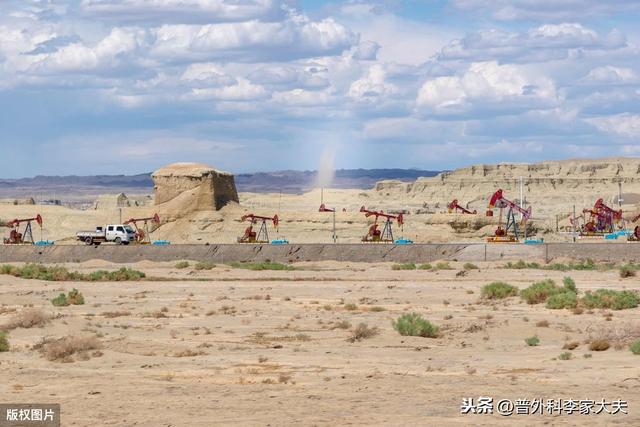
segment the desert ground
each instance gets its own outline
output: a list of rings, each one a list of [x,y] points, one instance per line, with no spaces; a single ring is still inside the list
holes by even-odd
[[[640,309],[612,310],[550,310],[543,304],[529,305],[516,296],[498,300],[482,299],[480,287],[496,279],[523,288],[548,277],[560,284],[566,275],[573,278],[580,293],[601,288],[639,290],[639,277],[621,278],[617,271],[552,271],[536,269],[506,270],[503,263],[476,263],[477,269],[452,261],[449,269],[395,271],[390,263],[368,264],[329,262],[296,264],[292,271],[252,271],[220,264],[209,270],[196,270],[193,264],[143,262],[127,266],[145,272],[144,280],[121,282],[84,282],[27,280],[0,273],[0,329],[9,325],[10,351],[0,353],[0,401],[61,403],[63,425],[84,426],[111,425],[117,426],[308,425],[640,425],[640,357],[628,350],[628,339],[640,337]],[[629,415],[461,415],[462,398],[481,396],[503,399],[626,399]],[[392,320],[415,311],[440,328],[436,338],[402,336],[392,328]],[[50,299],[76,288],[84,295],[85,304],[55,307]],[[101,269],[113,270],[123,266],[100,261],[65,265],[70,270],[88,273]],[[86,344],[55,352],[49,346],[62,336]],[[604,351],[590,351],[590,342],[605,338],[612,346]],[[540,345],[528,346],[524,339],[537,335]],[[362,323],[373,333],[354,334]]]

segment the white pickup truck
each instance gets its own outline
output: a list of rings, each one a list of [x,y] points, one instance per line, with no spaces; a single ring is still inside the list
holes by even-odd
[[[127,245],[131,242],[135,242],[135,231],[131,226],[122,224],[116,224],[112,225],[108,225],[105,227],[96,227],[95,231],[81,231],[76,234],[77,240],[81,241],[88,245],[97,245],[108,242],[112,242],[118,245]]]

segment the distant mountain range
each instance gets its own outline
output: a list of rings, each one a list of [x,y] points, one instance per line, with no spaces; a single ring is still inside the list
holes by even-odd
[[[0,179],[0,198],[23,197],[32,197],[46,193],[49,198],[57,193],[63,198],[69,195],[91,195],[103,193],[129,192],[138,193],[153,192],[153,183],[150,173],[134,175],[61,176],[37,176],[32,178],[10,179]],[[269,192],[302,193],[317,186],[318,171],[288,171],[260,172],[248,174],[236,174],[235,179],[238,192]],[[341,169],[336,172],[331,188],[345,188],[370,189],[380,180],[393,179],[405,181],[413,181],[419,177],[428,177],[437,175],[439,171],[432,171],[412,169]]]

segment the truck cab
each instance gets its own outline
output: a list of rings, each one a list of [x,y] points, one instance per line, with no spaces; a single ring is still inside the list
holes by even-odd
[[[105,240],[109,242],[114,242],[117,244],[128,244],[135,240],[135,232],[132,227],[128,225],[118,224],[112,225],[107,225],[105,235]]]

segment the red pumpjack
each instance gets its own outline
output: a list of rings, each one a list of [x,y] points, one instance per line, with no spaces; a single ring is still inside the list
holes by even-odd
[[[394,241],[392,226],[392,221],[396,220],[401,227],[404,223],[404,218],[402,213],[395,215],[387,214],[382,211],[374,211],[368,210],[362,205],[360,212],[365,213],[365,217],[375,216],[374,223],[369,227],[368,232],[362,239],[363,242],[386,242],[393,243]],[[385,224],[382,231],[379,230],[378,220],[380,217],[385,219]]]
[[[583,209],[583,214],[589,214],[589,220],[585,222],[580,231],[580,234],[584,236],[598,236],[614,232],[615,230],[615,224],[622,220],[622,210],[614,210],[605,204],[602,198],[597,200],[592,209]]]
[[[503,189],[498,189],[490,199],[486,216],[493,216],[492,208],[496,207],[500,209],[499,215],[498,226],[493,236],[486,238],[488,242],[502,243],[515,242],[519,241],[519,227],[518,222],[515,217],[515,212],[522,214],[522,225],[526,237],[526,221],[530,218],[532,210],[531,206],[526,209],[521,208],[518,204],[507,199],[503,195]],[[503,229],[503,209],[508,208],[506,219],[506,225]]]
[[[464,214],[477,214],[476,210],[471,211],[459,205],[458,201],[459,200],[455,199],[447,205],[449,214],[454,212],[457,213],[459,211]]]
[[[42,230],[43,219],[39,213],[35,217],[24,219],[15,219],[6,223],[2,223],[1,225],[10,229],[9,237],[4,239],[4,244],[33,244],[34,242],[32,226],[32,222],[36,222]],[[27,223],[22,234],[20,231],[20,225],[23,223]]]
[[[246,228],[243,236],[237,239],[238,243],[269,243],[268,231],[267,228],[267,221],[271,221],[276,229],[279,223],[279,219],[277,215],[270,217],[259,216],[251,213],[242,216],[240,221],[249,221],[250,225]],[[261,221],[261,225],[258,232],[253,231],[253,226],[259,221]]]
[[[160,217],[156,212],[152,217],[142,218],[132,218],[123,223],[126,225],[132,224],[135,229],[135,242],[139,244],[150,244],[150,237],[149,222],[153,223],[157,229],[160,224]],[[138,227],[138,221],[143,223],[142,227]]]

